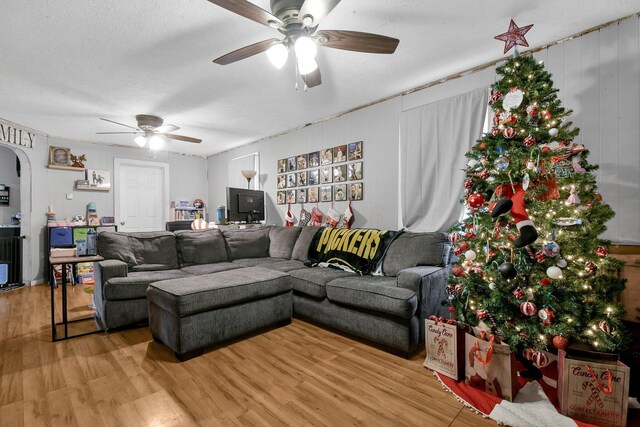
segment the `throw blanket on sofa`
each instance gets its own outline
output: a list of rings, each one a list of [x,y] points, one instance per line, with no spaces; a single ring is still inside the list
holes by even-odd
[[[357,229],[337,229],[330,227],[322,227],[315,234],[309,247],[308,257],[310,262],[314,264],[325,264],[357,273],[363,275],[371,273],[382,259],[387,249],[393,240],[403,232],[401,231],[380,230],[363,228]]]

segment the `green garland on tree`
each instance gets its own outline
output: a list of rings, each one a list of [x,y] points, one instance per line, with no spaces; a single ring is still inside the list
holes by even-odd
[[[471,215],[451,228],[451,238],[458,261],[453,267],[448,287],[449,299],[443,302],[461,323],[487,328],[508,344],[513,352],[520,353],[526,350],[549,349],[552,344],[562,349],[571,341],[584,342],[601,351],[617,351],[625,346],[628,336],[621,324],[623,308],[614,301],[624,288],[624,281],[618,277],[620,262],[608,256],[607,243],[597,237],[606,230],[605,223],[615,215],[598,193],[593,173],[598,167],[587,162],[589,151],[583,146],[572,142],[579,132],[567,119],[571,112],[562,107],[549,73],[532,56],[514,56],[496,70],[501,77],[492,87],[490,104],[494,114],[492,130],[475,143],[467,156],[464,203]]]

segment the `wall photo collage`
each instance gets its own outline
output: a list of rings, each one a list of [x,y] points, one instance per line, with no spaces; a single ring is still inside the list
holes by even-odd
[[[304,203],[312,203],[342,201],[358,201],[363,200],[364,189],[363,176],[363,141],[359,141],[351,143],[278,160],[277,165],[277,205]]]

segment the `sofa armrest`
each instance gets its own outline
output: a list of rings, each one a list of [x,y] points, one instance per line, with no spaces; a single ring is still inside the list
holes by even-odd
[[[440,304],[448,297],[446,290],[447,280],[450,274],[451,267],[427,266],[419,266],[402,270],[398,273],[397,280],[398,287],[410,289],[414,291],[418,299],[418,312],[420,327],[420,340],[424,340],[424,320],[432,315],[449,317],[448,309]]]
[[[94,279],[95,293],[99,295],[100,299],[103,297],[104,283],[113,278],[118,277],[127,277],[128,273],[128,266],[124,261],[110,259],[112,260],[105,260],[95,263]]]

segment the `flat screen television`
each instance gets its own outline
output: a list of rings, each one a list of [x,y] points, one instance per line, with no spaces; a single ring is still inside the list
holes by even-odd
[[[265,220],[264,197],[264,191],[245,189],[227,187],[227,221],[254,223]]]

